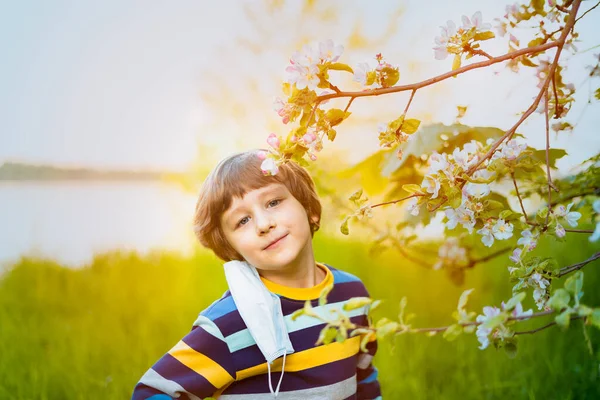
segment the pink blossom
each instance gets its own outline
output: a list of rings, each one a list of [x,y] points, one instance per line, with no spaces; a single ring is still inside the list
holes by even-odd
[[[522,249],[518,248],[515,248],[511,256],[508,258],[512,261],[517,264],[520,263],[521,259]]]
[[[265,160],[267,155],[267,153],[266,152],[261,150],[257,152],[257,157],[261,160]]]
[[[276,149],[278,149],[280,145],[280,141],[276,134],[275,133],[271,133],[268,137],[267,139],[267,143],[272,147]]]
[[[303,143],[309,144],[313,143],[316,139],[316,135],[314,133],[310,132],[308,133],[306,133],[302,138],[302,140],[305,142]]]

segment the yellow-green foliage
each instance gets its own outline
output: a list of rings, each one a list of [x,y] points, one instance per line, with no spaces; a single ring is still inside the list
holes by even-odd
[[[142,257],[132,253],[116,252],[97,256],[89,265],[77,270],[69,269],[48,261],[23,259],[0,278],[0,399],[129,399],[134,385],[147,368],[189,331],[196,316],[227,289],[219,260],[201,251],[190,259],[162,253]],[[403,335],[392,342],[382,342],[376,360],[385,399],[416,399],[593,398],[600,395],[598,371],[600,336],[594,328],[589,329],[595,355],[588,354],[580,321],[574,321],[566,333],[554,327],[533,335],[520,337],[518,357],[511,359],[493,349],[481,351],[473,334],[449,343],[440,336]],[[385,300],[376,315],[394,319],[402,296],[408,297],[407,312],[417,313],[413,326],[444,326],[452,323],[451,314],[463,289],[474,287],[467,309],[480,312],[483,305],[496,305],[512,296],[504,255],[492,263],[478,266],[467,274],[465,287],[455,287],[442,272],[415,267],[395,254],[387,252],[375,259],[369,256],[367,245],[321,237],[317,234],[315,244],[317,259],[362,277],[373,297]],[[596,249],[582,237],[568,243],[541,243],[536,251],[555,254],[560,264],[567,265],[584,259]],[[600,305],[598,263],[586,266],[585,299],[588,304]],[[525,323],[523,330],[547,323],[539,319]],[[533,306],[530,296],[525,301],[526,309]]]

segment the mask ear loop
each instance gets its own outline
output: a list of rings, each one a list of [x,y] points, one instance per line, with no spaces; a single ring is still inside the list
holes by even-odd
[[[273,396],[276,398],[279,392],[283,377],[284,373],[285,363],[286,357],[286,353],[284,353],[283,356],[283,361],[281,374],[280,379],[277,386],[275,392],[273,389],[271,377],[271,366],[268,362],[267,364],[268,368],[268,377],[270,392],[275,395]]]

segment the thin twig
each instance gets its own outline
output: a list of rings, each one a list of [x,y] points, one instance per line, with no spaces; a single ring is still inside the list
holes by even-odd
[[[533,334],[538,332],[542,330],[557,324],[555,320],[551,322],[538,328],[532,330],[522,331],[515,331],[514,334],[516,335],[529,334]],[[584,318],[583,316],[571,316],[570,320],[574,320]]]
[[[590,233],[588,234],[594,233],[594,230],[585,230],[569,229],[565,229],[566,232],[583,233]]]
[[[523,320],[540,317],[548,315],[555,313],[555,310],[550,310],[546,311],[538,312],[528,316],[508,317],[507,321],[518,321]],[[449,326],[444,327],[426,328],[411,328],[409,332],[413,333],[439,332],[447,330]],[[469,322],[467,323],[459,323],[457,324],[463,327],[472,326],[476,326],[482,324],[479,322]]]
[[[474,54],[483,56],[491,60],[493,57],[484,51],[479,49],[471,49],[471,52]]]
[[[514,176],[514,172],[511,172],[511,176],[516,192],[520,205],[522,211],[524,215],[526,222],[528,222],[528,218],[527,214],[523,205],[522,199],[520,195],[518,187]]]
[[[600,5],[600,2],[598,2],[598,3],[589,9],[585,12],[578,18],[577,18],[575,22],[577,22],[581,19],[588,13]]]
[[[356,97],[351,97],[345,109],[344,108],[344,113],[347,112],[347,111],[351,105],[355,98]]]
[[[545,153],[546,161],[547,176],[548,188],[548,208],[550,208],[551,200],[552,186],[552,182],[550,173],[549,150],[549,121],[548,98],[548,92],[547,89],[544,96],[545,118],[545,125],[546,133],[545,131],[546,143]],[[546,213],[545,225],[547,226],[550,212]],[[558,102],[557,98],[555,102]]]
[[[399,137],[399,135],[403,126],[404,122],[406,119],[406,115],[411,104],[414,96],[416,92],[416,89],[412,91],[408,102],[406,106],[402,115],[404,116],[402,122],[396,131],[396,137]]]
[[[482,262],[486,262],[498,256],[508,252],[513,249],[511,248],[513,247],[508,247],[499,250],[495,252],[481,258],[472,260],[473,264],[482,263]]]
[[[561,268],[558,273],[557,276],[559,278],[567,274],[580,269],[582,268],[589,263],[596,260],[596,259],[600,258],[600,252],[598,252],[591,257],[586,260],[576,264],[566,267]]]
[[[371,205],[371,208],[374,208],[386,205],[393,204],[415,197],[425,196],[422,194],[420,194],[416,193],[409,196],[399,199],[382,203]]]

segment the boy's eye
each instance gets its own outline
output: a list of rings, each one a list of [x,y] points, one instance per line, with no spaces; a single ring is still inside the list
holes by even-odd
[[[274,199],[276,200],[271,200],[268,205],[271,207],[277,206],[280,202],[281,204],[281,199]]]
[[[240,220],[237,225],[240,226],[244,225],[249,221],[249,217],[246,216],[241,219]]]

